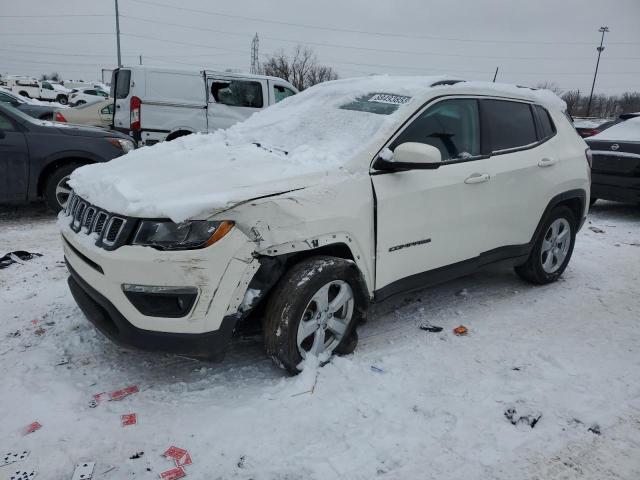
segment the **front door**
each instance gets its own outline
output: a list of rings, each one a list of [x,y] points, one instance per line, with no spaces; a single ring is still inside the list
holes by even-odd
[[[418,281],[420,277],[406,278],[473,258],[488,249],[485,240],[487,235],[486,222],[490,213],[485,206],[492,194],[491,179],[487,173],[491,159],[482,153],[479,107],[477,99],[461,98],[448,98],[431,105],[410,122],[389,145],[390,150],[405,142],[417,142],[429,144],[439,149],[442,157],[442,165],[436,170],[414,170],[391,173],[371,172],[377,201],[376,291],[388,286],[392,291],[396,285],[399,290],[409,287],[412,280]]]
[[[27,198],[29,165],[28,164],[28,150],[24,134],[19,129],[15,123],[8,117],[0,112],[0,201],[5,202],[22,201]]]
[[[208,111],[207,115],[208,125],[208,130],[212,132],[218,129],[225,129],[246,119],[254,113],[268,106],[268,92],[266,86],[266,81],[255,79],[240,79],[220,77],[208,77],[207,81],[208,95]]]

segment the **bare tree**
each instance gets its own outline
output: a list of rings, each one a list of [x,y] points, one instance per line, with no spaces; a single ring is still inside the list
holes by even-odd
[[[613,95],[595,94],[592,99],[590,115],[596,117],[606,118],[607,117],[614,117],[622,113],[626,113],[640,111],[640,92],[626,92],[620,95]],[[562,95],[562,99],[566,102],[568,111],[572,116],[576,117],[585,116],[587,111],[588,95],[581,95],[579,91],[575,90],[573,91],[568,91]]]
[[[554,82],[548,81],[544,81],[546,82],[541,82],[535,85],[535,88],[542,89],[546,89],[551,91],[557,95],[560,96],[563,92],[563,90]]]
[[[53,72],[49,74],[43,74],[39,77],[41,81],[46,81],[48,80],[56,82],[60,81],[60,76],[58,72]]]
[[[321,82],[338,79],[338,75],[331,67],[318,64],[317,56],[312,49],[299,45],[294,48],[292,55],[288,55],[281,50],[270,56],[266,61],[261,64],[260,69],[262,74],[274,76],[287,80],[298,89],[302,90]]]

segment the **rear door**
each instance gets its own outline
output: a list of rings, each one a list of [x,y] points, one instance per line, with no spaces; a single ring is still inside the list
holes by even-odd
[[[529,242],[546,206],[554,194],[554,189],[557,185],[558,165],[560,152],[555,150],[552,143],[542,144],[538,138],[534,113],[534,105],[524,101],[486,98],[481,100],[482,121],[491,155],[486,172],[490,175],[494,193],[488,200],[491,214],[487,219],[487,235],[484,240],[486,250],[507,246],[523,245]]]
[[[6,202],[23,201],[27,198],[29,166],[28,161],[28,149],[25,137],[18,125],[2,112],[0,112],[0,201]]]
[[[130,104],[129,97],[131,88],[132,76],[132,71],[129,69],[119,69],[113,70],[111,89],[114,99],[115,113],[113,117],[113,126],[117,129],[128,131],[130,126]]]
[[[254,113],[268,106],[269,98],[269,93],[267,89],[267,81],[260,79],[244,79],[220,76],[207,77],[208,101],[208,128],[210,132],[220,129],[225,129],[246,119]]]

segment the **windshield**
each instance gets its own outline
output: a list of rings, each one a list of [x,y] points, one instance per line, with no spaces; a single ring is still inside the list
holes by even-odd
[[[348,79],[324,83],[287,98],[278,103],[221,133],[229,144],[241,144],[254,143],[268,148],[282,151],[302,162],[311,162],[320,166],[336,165],[341,166],[365,151],[373,156],[403,120],[415,110],[414,104],[429,90],[433,79],[422,77],[397,77],[375,76],[357,79]]]

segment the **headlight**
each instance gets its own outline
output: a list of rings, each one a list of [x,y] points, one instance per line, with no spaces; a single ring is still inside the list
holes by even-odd
[[[134,149],[135,145],[133,141],[125,139],[115,138],[111,138],[110,137],[109,142],[117,148],[121,149],[124,153],[126,153]]]
[[[183,222],[177,224],[170,221],[143,220],[137,231],[133,241],[133,245],[143,245],[165,250],[182,250],[203,248],[213,244],[225,236],[233,227],[235,223],[228,221],[206,221],[200,220]]]

